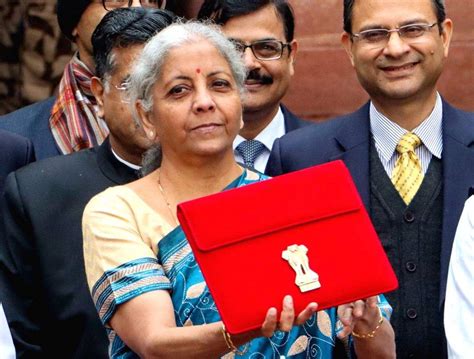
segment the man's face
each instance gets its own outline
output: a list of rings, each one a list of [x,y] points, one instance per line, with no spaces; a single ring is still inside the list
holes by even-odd
[[[151,143],[147,138],[142,127],[138,125],[133,119],[128,101],[126,96],[124,84],[128,77],[134,62],[141,52],[143,45],[134,45],[129,47],[119,47],[112,50],[115,57],[115,64],[114,71],[102,82],[94,77],[92,81],[92,90],[97,100],[99,110],[97,115],[104,118],[110,131],[110,139],[113,149],[123,158],[132,162],[133,157],[137,159],[139,164],[140,162],[142,153],[150,147]]]
[[[406,100],[433,96],[436,90],[436,83],[442,71],[443,65],[448,53],[452,29],[452,22],[448,19],[442,24],[435,25],[426,31],[422,36],[413,38],[401,38],[398,33],[392,32],[387,41],[379,43],[369,43],[358,38],[350,39],[350,35],[345,32],[342,36],[342,41],[349,55],[361,84],[373,99],[380,102],[390,100]],[[356,34],[364,30],[377,29],[395,29],[405,25],[416,24],[425,24],[430,25],[438,22],[431,0],[399,0],[395,1],[379,0],[357,0],[354,5],[352,19],[352,33]],[[441,35],[440,25],[443,29]]]
[[[107,12],[103,6],[101,2],[91,2],[85,10],[82,15],[79,22],[76,27],[73,31],[74,38],[79,50],[81,58],[85,58],[86,64],[90,66],[90,64],[85,57],[87,57],[92,61],[93,48],[91,41],[92,34],[99,23]],[[94,70],[93,66],[90,70]]]
[[[93,71],[95,67],[93,60],[93,49],[91,39],[93,33],[95,29],[107,12],[101,1],[93,2],[91,1],[90,3],[83,13],[76,27],[73,31],[73,35],[82,61]],[[136,7],[141,6],[139,0],[133,0],[131,6]]]
[[[244,100],[244,112],[269,111],[276,111],[281,99],[285,94],[290,84],[290,80],[294,73],[294,59],[296,54],[297,46],[296,41],[292,41],[291,45],[292,47],[291,52],[285,47],[281,58],[276,60],[259,60],[255,57],[250,48],[246,49],[244,55],[245,63],[249,72],[246,84],[248,92]],[[223,26],[223,30],[227,37],[248,45],[256,41],[265,40],[277,40],[287,44],[285,36],[284,27],[282,20],[277,14],[273,5],[268,5],[250,14],[232,18]]]

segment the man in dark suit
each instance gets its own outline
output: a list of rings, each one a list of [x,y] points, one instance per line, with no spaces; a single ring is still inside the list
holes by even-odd
[[[442,318],[449,258],[456,227],[474,175],[474,114],[461,111],[449,105],[436,91],[436,84],[448,54],[453,22],[446,18],[444,2],[433,0],[402,0],[389,2],[382,0],[344,0],[344,31],[342,40],[361,83],[370,96],[370,102],[354,113],[324,123],[303,131],[296,131],[276,141],[267,169],[267,174],[276,175],[342,158],[349,169],[399,280],[400,289],[386,295],[394,310],[392,318],[397,344],[397,358],[437,358],[446,356],[446,345]]]
[[[6,131],[0,130],[0,152],[2,155],[2,160],[0,164],[0,197],[3,192],[4,182],[7,175],[17,169],[35,160],[35,156],[32,143],[27,139],[12,133]]]
[[[108,339],[91,300],[85,276],[83,261],[81,221],[83,210],[90,198],[108,187],[127,183],[136,179],[142,153],[151,146],[141,127],[132,118],[124,92],[133,61],[140,53],[144,43],[156,33],[172,22],[174,16],[161,10],[137,8],[123,8],[108,12],[93,34],[94,56],[100,78],[92,78],[92,90],[97,97],[98,115],[103,117],[110,129],[110,135],[100,147],[82,151],[66,156],[59,156],[42,160],[11,174],[7,179],[0,214],[3,219],[0,223],[0,300],[3,304],[19,357],[58,358],[107,358]]]
[[[246,0],[242,1],[222,0],[209,0],[204,2],[197,18],[210,18],[222,26],[224,33],[232,40],[242,52],[248,72],[246,83],[246,92],[243,103],[244,107],[243,116],[244,125],[234,142],[235,157],[237,161],[263,172],[267,162],[274,141],[286,133],[311,123],[300,120],[281,104],[281,100],[287,91],[294,72],[294,64],[298,45],[294,37],[294,15],[290,4],[284,0]]]
[[[60,83],[58,96],[52,97],[0,117],[0,128],[23,136],[30,139],[34,143],[37,160],[63,154],[68,154],[100,144],[108,134],[108,129],[106,125],[95,113],[96,102],[91,90],[91,79],[94,75],[95,67],[92,50],[91,35],[98,23],[107,12],[115,8],[125,6],[141,6],[141,1],[124,1],[58,0],[57,5],[57,12],[58,22],[63,34],[77,46],[78,50],[66,67]],[[158,7],[167,2],[157,0],[147,2],[149,7]]]

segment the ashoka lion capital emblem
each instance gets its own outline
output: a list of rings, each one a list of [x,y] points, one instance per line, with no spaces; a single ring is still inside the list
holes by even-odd
[[[309,260],[307,254],[308,250],[305,245],[298,245],[294,244],[287,247],[287,249],[282,252],[282,258],[288,261],[289,264],[296,273],[295,284],[300,288],[301,292],[305,292],[320,288],[319,275],[315,272],[309,267]]]

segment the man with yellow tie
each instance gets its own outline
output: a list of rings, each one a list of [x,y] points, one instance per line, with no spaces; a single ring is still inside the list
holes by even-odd
[[[392,323],[395,330],[398,358],[446,358],[446,345],[442,317],[450,252],[458,220],[474,177],[474,114],[455,109],[442,99],[435,86],[448,55],[453,25],[451,20],[446,17],[444,0],[344,0],[344,31],[342,41],[361,84],[370,96],[370,101],[354,113],[308,128],[290,133],[275,142],[266,172],[273,176],[341,158],[349,169],[399,280],[399,290],[386,294],[394,310]]]

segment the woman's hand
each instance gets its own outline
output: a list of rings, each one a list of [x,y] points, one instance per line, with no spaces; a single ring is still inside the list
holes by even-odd
[[[307,305],[307,307],[296,316],[295,315],[293,300],[291,296],[288,295],[283,298],[283,308],[278,321],[277,308],[270,308],[267,312],[266,318],[261,328],[261,334],[266,337],[271,337],[277,329],[288,333],[294,326],[298,326],[303,324],[317,311],[318,305],[313,302]]]
[[[354,331],[357,333],[363,333],[363,334],[372,332],[377,326],[380,326],[380,312],[377,306],[377,295],[364,300],[360,300],[347,304],[339,306],[337,310],[339,319],[343,325],[342,331],[338,333],[338,337],[342,339],[349,335]]]
[[[268,310],[264,321],[260,329],[238,335],[232,336],[232,340],[236,342],[240,345],[258,337],[271,337],[277,331],[289,332],[294,326],[298,326],[304,324],[317,310],[318,304],[313,302],[308,304],[304,310],[297,315],[295,313],[293,301],[291,295],[284,296],[282,310],[279,319],[277,309],[273,307]]]

